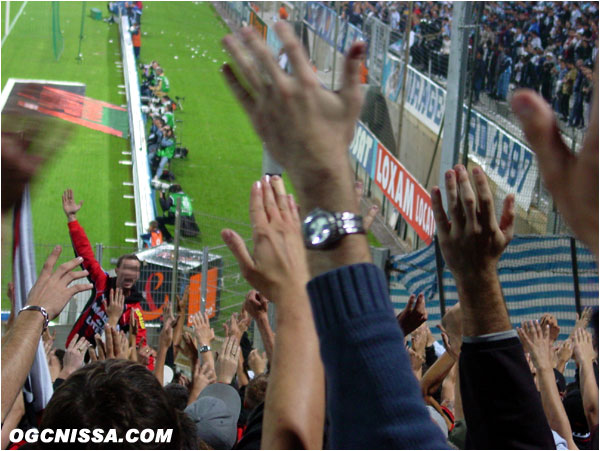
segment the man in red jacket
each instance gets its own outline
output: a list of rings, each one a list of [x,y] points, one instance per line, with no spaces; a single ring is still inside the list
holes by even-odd
[[[83,228],[77,220],[76,214],[82,206],[83,202],[75,203],[72,190],[68,189],[64,193],[62,198],[64,211],[67,217],[70,236],[76,255],[84,258],[82,265],[89,273],[88,277],[94,285],[94,290],[91,297],[67,338],[66,345],[77,335],[86,337],[89,342],[95,345],[94,334],[101,334],[109,320],[106,308],[111,301],[110,291],[120,288],[125,296],[124,309],[117,323],[117,327],[121,330],[128,330],[132,311],[137,317],[137,326],[136,344],[138,349],[147,347],[146,330],[141,312],[141,304],[143,297],[137,290],[135,286],[140,274],[141,263],[135,254],[128,254],[121,256],[118,260],[116,270],[116,277],[109,277],[95,257],[90,243]],[[154,366],[151,359],[149,366]]]

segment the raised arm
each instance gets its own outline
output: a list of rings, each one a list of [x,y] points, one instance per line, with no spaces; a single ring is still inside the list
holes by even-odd
[[[1,404],[2,422],[5,419],[31,368],[45,324],[45,317],[40,311],[26,310],[19,313],[8,336],[2,340],[1,361],[2,365]],[[76,267],[81,264],[82,258],[77,258],[63,264],[54,271],[54,267],[61,252],[61,247],[57,245],[46,261],[41,272],[28,297],[27,305],[40,307],[46,310],[49,321],[58,316],[72,296],[79,292],[87,290],[92,288],[90,284],[78,284],[68,287],[71,282],[87,276],[87,271],[70,272]]]
[[[599,147],[598,128],[598,66],[596,61],[596,69],[594,75],[594,90],[589,125],[581,150],[576,154],[569,149],[562,139],[552,107],[538,94],[531,90],[519,90],[512,98],[512,108],[520,120],[527,139],[538,158],[539,166],[546,186],[550,192],[562,216],[579,239],[583,241],[598,259],[599,200],[597,187],[599,182],[599,168],[598,151]]]
[[[526,349],[530,352],[536,371],[543,408],[550,427],[568,441],[569,449],[578,449],[573,440],[572,431],[568,418],[560,397],[556,383],[552,361],[552,340],[550,337],[550,325],[546,324],[544,328],[537,322],[528,321],[524,323],[518,330],[519,335]]]
[[[598,425],[598,387],[594,374],[593,363],[597,356],[593,348],[591,335],[585,329],[578,329],[574,337],[575,344],[574,347],[574,352],[579,368],[580,388],[584,410],[589,429],[592,432]]]
[[[273,352],[275,339],[275,335],[272,330],[269,322],[268,313],[268,306],[269,302],[267,298],[256,290],[252,289],[246,294],[244,305],[244,308],[250,315],[255,322],[260,334],[267,357],[271,361],[273,357]]]
[[[89,272],[89,277],[94,284],[101,279],[108,277],[95,257],[92,247],[83,228],[77,220],[76,213],[82,208],[83,200],[77,204],[74,200],[72,189],[67,189],[62,196],[63,209],[68,220],[68,224],[69,232],[76,255],[83,258],[82,264],[83,268]]]
[[[261,447],[265,449],[318,449],[322,447],[325,408],[324,379],[323,367],[319,355],[319,346],[305,285],[309,277],[305,254],[300,231],[300,223],[296,206],[291,196],[287,196],[281,178],[277,176],[269,180],[266,176],[252,187],[250,205],[251,217],[254,233],[254,257],[250,256],[241,238],[232,231],[226,230],[221,234],[239,262],[243,274],[252,285],[277,305],[276,313],[277,335],[271,360],[271,369],[266,397]]]
[[[419,447],[442,448],[446,446],[441,433],[431,421],[422,399],[417,381],[412,374],[408,357],[391,305],[383,272],[373,265],[367,241],[363,234],[346,235],[333,249],[309,252],[308,259],[312,277],[308,289],[326,373],[331,446],[335,448]],[[359,213],[348,152],[363,99],[359,78],[359,66],[366,52],[365,43],[353,43],[345,60],[341,90],[335,93],[322,88],[299,41],[288,24],[279,22],[274,26],[293,68],[292,77],[281,71],[264,42],[249,28],[242,30],[241,40],[229,35],[223,41],[237,65],[239,76],[228,64],[223,67],[224,76],[275,160],[285,168],[295,188],[303,216],[318,206],[327,211]],[[260,244],[279,243],[271,254],[279,255],[292,244],[302,242],[282,231],[278,211],[284,200],[276,195],[277,203],[268,197],[269,185],[265,179],[253,187],[251,197],[255,250],[254,261],[246,251],[243,267],[255,268],[262,255],[256,252]],[[283,391],[280,396],[271,396],[296,424],[309,420],[313,425],[307,441],[293,433],[300,441],[288,440],[286,446],[314,446],[320,423],[313,412],[289,412]],[[276,304],[289,298],[298,306],[303,304],[300,289],[290,292],[283,284],[280,296],[264,293]],[[306,406],[308,398],[317,405],[322,402],[305,380],[299,388],[308,394],[299,405]],[[222,235],[231,248],[245,249],[243,242],[226,231]],[[280,336],[284,328],[278,328],[273,363],[277,361],[279,343],[288,341]],[[316,355],[310,381],[319,385]],[[264,291],[252,278],[256,271],[242,272],[259,291]],[[289,338],[295,350],[303,340]],[[314,349],[306,346],[307,357],[315,358]],[[273,392],[274,372],[269,380],[269,394]],[[264,224],[273,224],[272,235],[266,225],[257,225],[257,220]],[[295,321],[311,315],[292,315]],[[263,78],[259,65],[267,73]]]
[[[161,386],[164,385],[164,370],[167,353],[173,342],[173,329],[177,319],[173,318],[168,309],[166,313],[164,313],[163,326],[159,336],[159,346],[155,362],[154,373]]]
[[[432,189],[432,202],[440,246],[444,259],[455,279],[461,307],[464,338],[460,358],[460,389],[467,429],[467,446],[477,448],[506,448],[533,447],[554,448],[553,437],[544,416],[542,405],[516,332],[512,329],[496,270],[499,259],[512,237],[514,221],[514,198],[511,194],[505,199],[500,222],[496,220],[493,199],[486,177],[481,168],[473,167],[474,191],[464,166],[459,165],[445,173],[445,180],[450,221],[444,210],[439,188]]]

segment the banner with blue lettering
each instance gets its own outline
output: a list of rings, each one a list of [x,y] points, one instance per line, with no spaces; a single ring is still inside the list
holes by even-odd
[[[386,57],[382,77],[382,92],[385,97],[394,102],[399,102],[399,94],[401,89],[403,76],[402,76],[404,64],[403,66],[400,59],[388,53]]]
[[[405,97],[405,108],[418,118],[429,128],[435,133],[439,133],[445,108],[446,91],[430,79],[414,69],[409,65],[407,76],[407,91]]]
[[[354,137],[349,149],[351,155],[369,175],[372,180],[375,176],[375,166],[377,155],[377,147],[378,141],[376,137],[368,130],[366,126],[359,121],[357,121],[355,127]]]
[[[477,111],[472,110],[471,119],[468,129],[469,137],[469,157],[483,168],[485,172],[504,193],[514,193],[517,205],[527,211],[530,205],[538,177],[538,168],[534,153],[521,142]],[[409,65],[406,84],[405,108],[428,127],[434,134],[439,132],[445,108],[446,90],[419,72]],[[400,101],[399,93],[402,87],[402,63],[400,59],[388,53],[385,64],[382,82],[383,94],[389,99],[396,102]],[[466,126],[463,121],[462,139],[464,139]],[[467,106],[465,104],[463,112],[466,121]]]
[[[470,123],[468,128],[469,138],[469,155],[471,159],[482,167],[484,171],[498,186],[505,194],[514,193],[516,203],[525,210],[529,209],[535,187],[539,176],[538,171],[537,161],[533,152],[523,144],[492,122],[476,111],[472,110]],[[462,137],[464,140],[466,125],[466,108],[465,106]]]
[[[308,2],[306,10],[305,21],[311,30],[328,43],[330,46],[334,46],[336,27],[336,19],[338,22],[338,34],[335,46],[337,50],[345,54],[354,41],[364,39],[362,31],[358,28],[346,21],[342,21],[337,15],[335,10],[329,8],[318,2]]]

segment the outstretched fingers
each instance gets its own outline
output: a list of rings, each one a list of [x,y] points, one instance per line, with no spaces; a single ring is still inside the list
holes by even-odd
[[[440,189],[438,187],[434,187],[431,192],[432,204],[432,208],[437,229],[440,239],[444,239],[447,238],[450,232],[450,223],[444,210]]]
[[[276,32],[283,45],[283,47],[288,57],[295,76],[305,85],[311,85],[318,86],[318,81],[311,67],[306,54],[300,41],[295,35],[291,26],[283,21],[279,21],[273,26]]]
[[[514,230],[515,210],[514,211],[515,198],[513,194],[509,194],[504,200],[502,213],[499,226],[500,230],[503,234],[508,243],[511,240],[514,234]]]
[[[247,274],[255,269],[255,263],[249,252],[243,239],[234,231],[230,229],[224,229],[221,233],[222,238],[238,262],[243,275]]]
[[[478,167],[474,167],[472,171],[478,202],[480,215],[479,216],[480,223],[483,229],[495,231],[498,227],[492,194],[485,173]]]
[[[342,77],[342,84],[340,92],[341,96],[346,100],[347,107],[353,112],[359,111],[362,103],[362,93],[360,89],[360,65],[366,53],[366,43],[362,41],[357,41],[352,44],[345,59],[344,65],[344,69]]]
[[[546,101],[533,90],[518,90],[514,95],[511,101],[513,110],[521,122],[523,130],[528,141],[538,157],[539,165],[549,190],[555,195],[559,195],[563,188],[562,184],[567,166],[575,159],[563,140],[553,111]]]

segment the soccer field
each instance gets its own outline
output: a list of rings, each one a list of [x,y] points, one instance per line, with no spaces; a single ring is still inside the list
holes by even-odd
[[[159,60],[170,80],[172,96],[185,97],[184,111],[176,111],[177,133],[190,152],[187,160],[173,160],[172,167],[178,182],[192,198],[204,245],[222,244],[217,232],[223,227],[235,227],[236,222],[247,224],[249,187],[261,174],[262,148],[246,117],[226,86],[218,68],[229,58],[221,49],[220,40],[228,31],[209,4],[204,2],[145,2],[143,11],[141,61]],[[32,187],[35,244],[38,267],[56,243],[64,245],[62,261],[72,256],[66,222],[61,205],[61,194],[67,186],[73,189],[77,200],[85,200],[78,216],[92,243],[103,243],[106,247],[102,266],[110,268],[110,259],[132,249],[125,239],[134,237],[134,228],[125,226],[125,222],[135,222],[134,202],[122,197],[134,191],[122,182],[131,182],[131,167],[118,162],[131,158],[121,153],[129,149],[129,141],[77,126],[68,143],[51,158]],[[90,8],[98,8],[107,16],[106,2],[85,2],[84,35],[81,50],[83,61],[77,61],[83,2],[60,2],[60,26],[64,40],[64,50],[58,62],[54,60],[51,34],[52,14],[50,2],[28,2],[2,47],[2,87],[10,77],[80,82],[86,83],[86,96],[118,105],[126,104],[123,85],[118,26],[91,19]],[[2,307],[6,309],[4,294],[10,275],[10,235],[4,223],[2,253]],[[10,17],[16,16],[21,2],[11,2]],[[2,23],[4,28],[5,6],[2,2]]]

